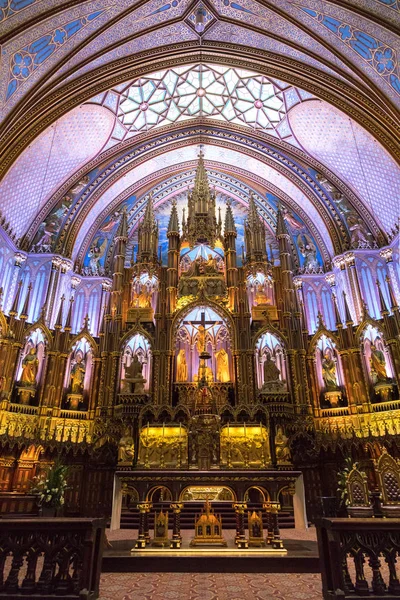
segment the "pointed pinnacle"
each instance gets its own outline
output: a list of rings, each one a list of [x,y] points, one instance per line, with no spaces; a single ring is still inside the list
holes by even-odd
[[[10,312],[9,310],[9,315],[14,317],[17,316],[18,312],[18,307],[20,299],[21,291],[23,283],[21,279],[18,284],[17,292],[16,292],[12,306]]]
[[[74,301],[74,297],[72,295],[69,301],[70,302],[67,317],[66,322],[64,326],[64,331],[71,331],[72,327],[72,309]]]
[[[288,233],[286,225],[282,208],[280,204],[278,206],[277,217],[276,234],[277,236],[284,235],[288,235]]]
[[[27,292],[22,310],[21,314],[20,315],[20,319],[26,319],[28,318],[29,310],[30,299],[32,287],[32,283],[29,283]]]
[[[385,280],[387,284],[388,288],[389,295],[390,301],[390,306],[392,310],[394,309],[398,309],[398,305],[394,292],[391,280],[389,276],[387,275]]]
[[[55,329],[60,329],[62,328],[62,324],[63,308],[65,300],[65,295],[63,294],[60,301],[60,305],[56,321],[55,326],[54,324]]]
[[[125,205],[124,207],[121,216],[118,228],[116,234],[115,239],[122,238],[123,238],[127,239],[128,235],[128,228],[127,213],[127,209]]]
[[[353,322],[349,308],[347,301],[347,296],[345,291],[343,291],[343,296],[345,312],[345,320],[346,324],[352,324]]]
[[[237,232],[234,220],[231,202],[228,202],[227,205],[225,216],[224,230],[224,234],[227,235],[228,233],[232,233],[237,234]]]
[[[172,205],[170,217],[167,231],[167,235],[169,234],[176,233],[179,235],[180,232],[179,227],[179,221],[177,209],[177,204],[175,198],[172,203]]]
[[[383,316],[383,314],[387,314],[389,313],[383,293],[381,288],[381,284],[377,278],[376,283],[376,284],[378,288],[378,294],[380,307],[380,311]]]

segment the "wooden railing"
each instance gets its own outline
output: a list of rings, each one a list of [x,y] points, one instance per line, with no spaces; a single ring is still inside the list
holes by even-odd
[[[38,505],[38,496],[33,494],[28,494],[17,492],[0,492],[0,516],[16,515],[18,516],[37,515],[39,510]]]
[[[0,597],[9,600],[24,598],[71,600],[94,600],[98,597],[102,555],[105,537],[105,523],[103,519],[33,518],[29,519],[0,519]]]
[[[396,561],[400,555],[400,519],[368,519],[323,518],[317,524],[317,535],[321,567],[323,596],[324,600],[330,600],[337,599],[346,600],[364,597],[368,597],[374,600],[383,600],[387,598],[400,598],[400,584],[398,576]]]

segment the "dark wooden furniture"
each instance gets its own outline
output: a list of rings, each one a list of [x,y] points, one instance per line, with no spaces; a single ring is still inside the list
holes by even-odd
[[[76,518],[30,518],[28,519],[0,519],[0,597],[9,600],[24,598],[47,600],[53,599],[66,600],[94,600],[98,598],[102,556],[105,540],[105,521],[101,519]]]
[[[323,518],[317,524],[317,534],[321,568],[323,593],[324,600],[331,600],[335,599],[348,600],[361,597],[368,597],[374,600],[383,600],[393,598],[400,598],[400,583],[398,577],[396,561],[400,553],[400,519],[367,519]]]
[[[37,516],[39,512],[38,501],[38,496],[33,494],[26,494],[22,492],[0,492],[0,517],[17,516]]]
[[[347,478],[346,484],[348,496],[347,514],[351,517],[360,518],[373,517],[373,508],[369,496],[367,478],[365,474],[357,469],[355,465],[354,466]]]

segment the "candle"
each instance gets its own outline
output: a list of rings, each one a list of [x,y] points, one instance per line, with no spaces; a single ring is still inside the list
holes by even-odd
[[[147,437],[149,437],[149,421],[147,424]]]
[[[181,423],[180,421],[179,428],[179,438],[181,438]]]
[[[244,435],[246,438],[246,422],[244,422]]]
[[[228,432],[228,436],[229,438],[230,430],[230,424],[228,421],[227,434]]]
[[[165,423],[163,422],[162,435],[164,439],[165,427]]]

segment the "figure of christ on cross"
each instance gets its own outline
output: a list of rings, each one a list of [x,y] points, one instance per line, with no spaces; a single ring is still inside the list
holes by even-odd
[[[206,351],[206,332],[211,329],[215,325],[222,325],[224,321],[206,321],[204,312],[202,311],[200,321],[184,321],[183,324],[190,325],[197,330],[197,339],[196,344],[199,354]]]

